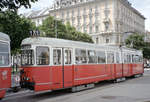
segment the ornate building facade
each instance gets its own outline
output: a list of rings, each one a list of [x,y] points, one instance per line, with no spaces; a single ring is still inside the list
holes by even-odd
[[[35,11],[31,11],[27,13],[23,14],[23,16],[25,16],[27,18],[31,19],[31,21],[35,23],[36,26],[38,26],[42,24],[43,20],[45,20],[49,15],[49,10],[51,9],[48,8],[46,8],[41,10]]]
[[[126,40],[124,39],[133,32],[144,33],[145,31],[145,17],[142,15],[134,8],[132,6],[127,0],[55,0],[53,7],[49,12],[51,16],[53,16],[58,19],[62,20],[64,23],[69,22],[73,26],[79,31],[87,33],[92,36],[93,39],[95,43],[100,44],[105,44],[116,45],[120,44]]]
[[[29,17],[34,23],[35,21],[37,26],[40,25],[45,18],[50,15],[55,17],[55,18],[63,21],[64,23],[69,22],[73,26],[79,31],[87,33],[91,36],[92,36],[93,41],[98,44],[121,45],[120,44],[124,43],[126,38],[131,34],[135,32],[137,32],[141,34],[145,33],[145,17],[134,8],[132,6],[128,1],[129,0],[54,0],[54,3],[52,8],[31,13]],[[48,11],[50,12],[48,14],[47,10]]]

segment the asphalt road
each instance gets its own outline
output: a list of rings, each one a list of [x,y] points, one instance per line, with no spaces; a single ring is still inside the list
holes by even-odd
[[[145,71],[145,72],[143,77],[135,78],[131,78],[123,82],[118,83],[106,82],[102,82],[97,84],[95,88],[82,91],[74,93],[72,93],[68,90],[61,90],[52,92],[38,93],[32,93],[28,91],[22,91],[18,93],[12,94],[7,94],[7,96],[0,102],[150,102],[150,70]]]

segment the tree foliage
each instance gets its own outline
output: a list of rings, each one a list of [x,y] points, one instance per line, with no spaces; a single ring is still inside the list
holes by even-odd
[[[144,35],[138,34],[133,34],[131,35],[127,38],[125,42],[127,46],[128,47],[133,48],[138,50],[142,50],[143,52],[143,54],[144,58],[149,59],[150,59],[150,43],[146,43],[144,40]]]
[[[0,11],[4,10],[2,9],[7,9],[15,11],[22,6],[24,6],[26,8],[31,8],[31,2],[33,2],[33,3],[39,0],[0,0]]]
[[[142,49],[145,44],[144,40],[144,36],[139,34],[133,34],[131,35],[127,38],[125,42],[128,47],[131,47],[135,49],[142,50]]]
[[[9,11],[7,11],[3,13],[0,13],[0,32],[1,32],[5,33],[9,35],[11,40],[11,47],[13,51],[19,48],[20,48],[21,41],[25,38],[29,36],[29,31],[33,29],[35,29],[35,25],[32,23],[31,22],[31,21],[23,17],[21,17],[16,13]]]
[[[71,26],[69,22],[68,21],[66,25],[61,22],[63,21],[57,20],[56,20],[52,17],[51,16],[49,17],[43,21],[43,24],[39,27],[41,31],[41,32],[45,33],[41,35],[45,35],[47,37],[56,37],[57,34],[57,38],[72,40],[77,41],[81,41],[86,42],[93,43],[93,40],[92,39],[88,34],[79,32],[73,27]]]

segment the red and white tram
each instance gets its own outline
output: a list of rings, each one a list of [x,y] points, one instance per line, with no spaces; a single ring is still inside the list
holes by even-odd
[[[6,92],[6,89],[11,87],[11,72],[10,57],[10,40],[9,36],[5,34],[0,32],[0,99],[4,97]]]
[[[21,76],[21,83],[22,87],[25,87],[35,91],[53,90],[65,88],[72,88],[73,91],[76,91],[80,89],[84,89],[85,87],[89,88],[94,86],[94,83],[105,80],[110,80],[119,79],[140,74],[143,74],[144,71],[143,66],[142,56],[143,56],[141,51],[136,50],[122,47],[110,46],[105,46],[74,41],[58,39],[54,38],[34,37],[36,38],[28,38],[23,40],[22,43],[22,68],[23,68]]]

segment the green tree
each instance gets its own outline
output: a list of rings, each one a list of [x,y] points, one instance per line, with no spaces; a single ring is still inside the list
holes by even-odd
[[[48,18],[43,21],[43,23],[39,28],[42,33],[43,31],[42,35],[43,37],[43,35],[49,37],[56,37],[56,33],[57,34],[57,38],[72,40],[77,41],[81,41],[86,42],[93,43],[93,40],[92,39],[88,34],[79,32],[73,27],[71,26],[69,22],[68,21],[66,25],[62,23],[63,22],[59,20],[55,20],[53,17],[49,16]]]
[[[33,2],[33,3],[39,0],[0,0],[0,11],[4,10],[2,9],[7,9],[15,11],[17,11],[19,7],[20,8],[22,6],[24,6],[26,8],[31,8],[31,2]]]
[[[21,48],[20,47],[21,42],[24,38],[29,37],[29,31],[37,28],[35,26],[32,22],[31,24],[31,21],[23,17],[21,17],[18,15],[17,14],[17,13],[9,11],[7,11],[3,13],[0,13],[0,32],[3,32],[9,35],[11,40],[11,48],[14,52],[17,49]]]
[[[141,35],[136,33],[131,35],[126,39],[126,41],[125,42],[128,47],[131,47],[135,49],[142,50],[142,49],[145,45],[144,39],[144,35]]]
[[[150,43],[147,43],[146,41],[145,46],[143,49],[143,52],[144,58],[149,59],[150,59]]]
[[[133,34],[131,35],[127,38],[125,42],[127,46],[128,47],[133,48],[138,50],[142,50],[143,52],[143,54],[144,58],[149,59],[150,59],[150,44],[145,42],[144,39],[144,35],[138,34]]]

